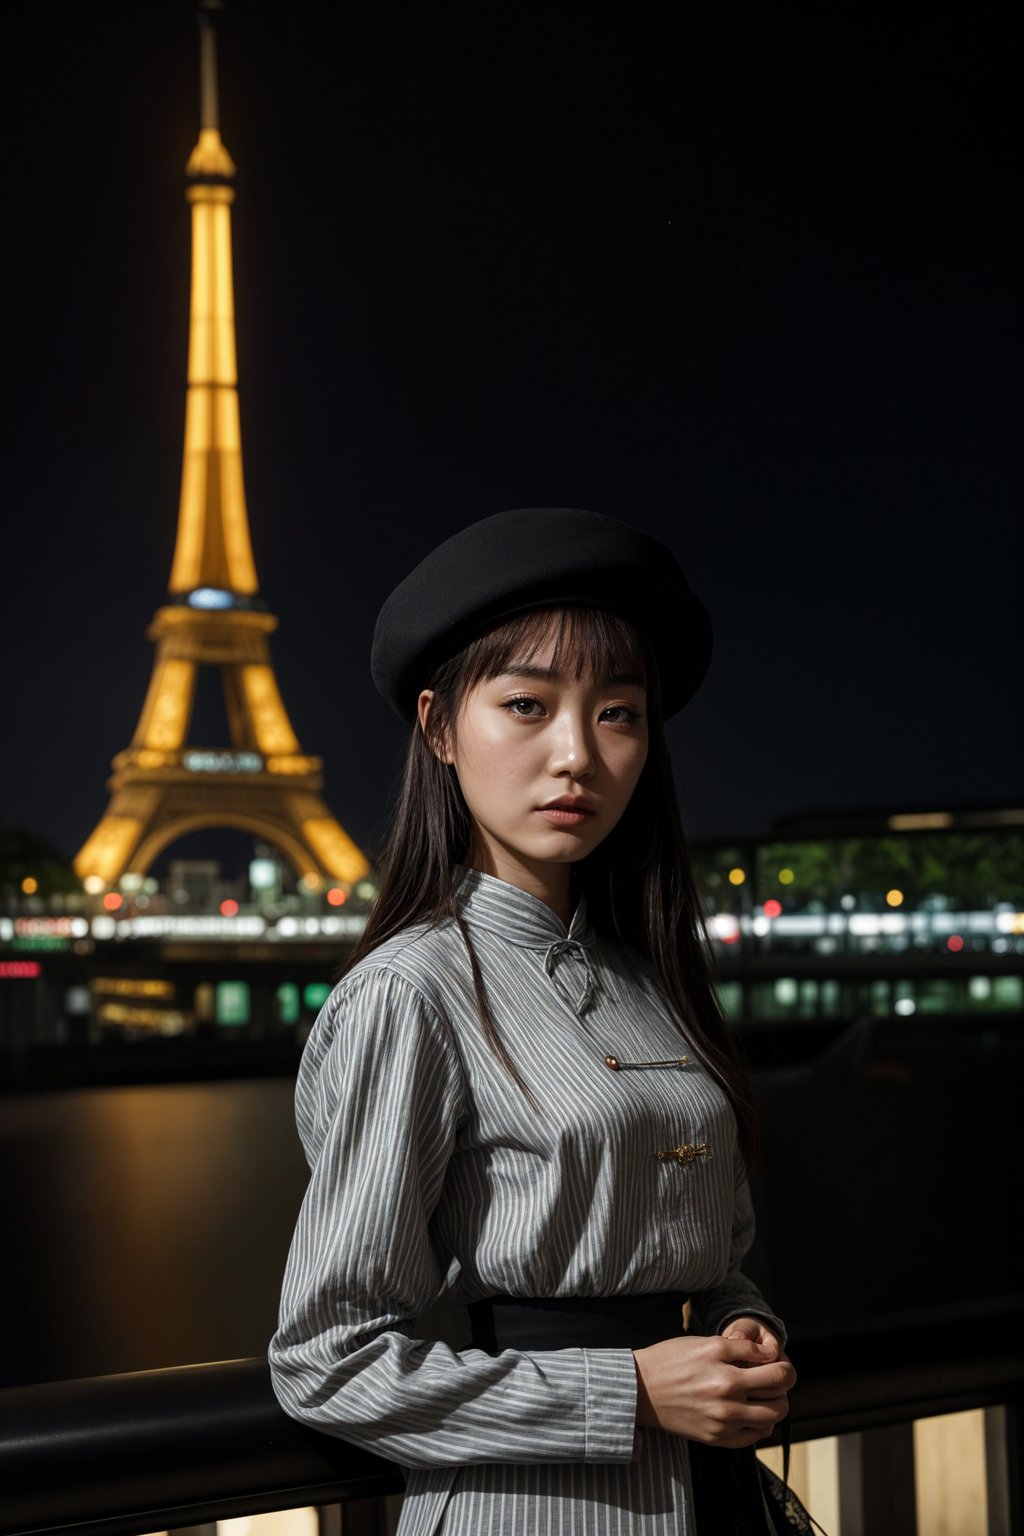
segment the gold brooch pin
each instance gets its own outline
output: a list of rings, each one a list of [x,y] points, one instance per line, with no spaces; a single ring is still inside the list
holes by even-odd
[[[689,1064],[690,1059],[687,1055],[677,1059],[642,1061],[620,1061],[615,1055],[609,1054],[604,1057],[604,1063],[608,1069],[614,1071],[674,1067],[681,1067]]]
[[[653,1155],[663,1162],[673,1160],[681,1166],[687,1167],[699,1157],[710,1158],[714,1155],[706,1142],[704,1142],[698,1145],[684,1144],[668,1150],[656,1150]]]

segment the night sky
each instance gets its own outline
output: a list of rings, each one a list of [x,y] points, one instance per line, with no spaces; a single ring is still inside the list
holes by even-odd
[[[671,730],[686,823],[697,836],[757,830],[800,810],[860,805],[931,809],[1014,800],[1022,794],[1021,575],[1020,29],[1015,9],[968,4],[546,6],[262,5],[232,0],[220,24],[221,131],[238,168],[234,229],[242,427],[250,518],[263,595],[282,622],[272,649],[285,701],[305,751],[325,757],[327,801],[367,849],[379,836],[405,733],[370,685],[367,656],[375,613],[390,588],[440,537],[505,506],[576,505],[622,516],[672,543],[719,637],[708,683]],[[9,62],[7,369],[2,644],[8,736],[0,783],[0,821],[26,827],[72,855],[104,811],[110,758],[131,740],[152,665],[144,630],[166,591],[177,515],[187,339],[189,232],[183,170],[199,124],[194,7],[163,3],[17,7],[5,21]]]

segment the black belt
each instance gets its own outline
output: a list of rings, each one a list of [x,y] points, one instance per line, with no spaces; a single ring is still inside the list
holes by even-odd
[[[667,1293],[605,1297],[527,1298],[496,1296],[472,1303],[468,1307],[473,1344],[493,1355],[508,1349],[524,1350],[641,1348],[683,1332],[682,1309],[688,1298],[684,1293]]]
[[[495,1355],[509,1348],[527,1351],[570,1348],[637,1349],[683,1333],[682,1308],[688,1298],[682,1292],[606,1297],[545,1298],[491,1297],[468,1305],[473,1346]],[[696,1529],[700,1536],[762,1536],[777,1529],[763,1499],[754,1449],[728,1450],[690,1441],[688,1445],[694,1496]]]

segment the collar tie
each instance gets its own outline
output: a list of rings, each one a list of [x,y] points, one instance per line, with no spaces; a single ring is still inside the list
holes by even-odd
[[[573,939],[562,939],[551,944],[545,953],[544,960],[545,972],[577,1016],[582,1016],[593,1001],[596,990],[596,982],[589,957],[583,944]]]

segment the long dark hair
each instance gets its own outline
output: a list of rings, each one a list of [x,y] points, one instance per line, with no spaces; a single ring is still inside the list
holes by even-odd
[[[637,673],[646,680],[649,742],[647,759],[632,797],[617,826],[588,856],[572,866],[596,930],[631,947],[651,963],[663,991],[700,1057],[725,1090],[736,1116],[741,1147],[749,1165],[756,1149],[756,1111],[746,1076],[718,1004],[700,897],[679,812],[674,779],[663,729],[657,667],[650,650],[628,620],[601,610],[573,606],[532,608],[499,623],[443,663],[425,685],[434,691],[426,738],[417,724],[411,734],[399,796],[385,845],[377,864],[380,892],[346,971],[392,936],[416,923],[436,924],[451,918],[463,935],[471,966],[482,1029],[492,1049],[519,1086],[529,1093],[492,1019],[480,966],[455,897],[455,867],[468,856],[473,826],[454,769],[440,759],[433,747],[455,733],[461,704],[474,686],[505,671],[514,660],[526,664],[547,640],[554,639],[551,668],[581,677]]]

